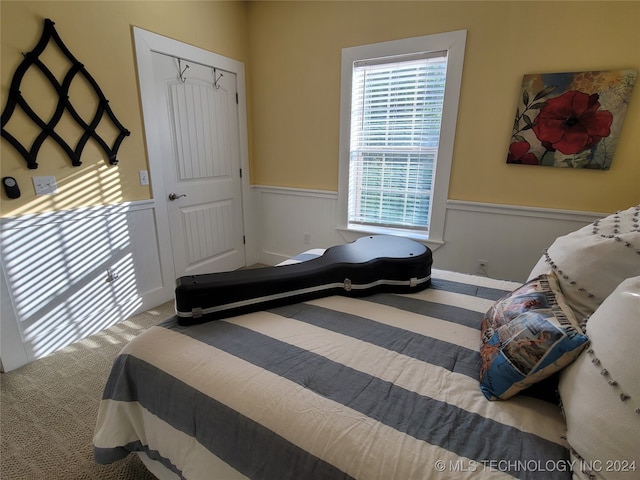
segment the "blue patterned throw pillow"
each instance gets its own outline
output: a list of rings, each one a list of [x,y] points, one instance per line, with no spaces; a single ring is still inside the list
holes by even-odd
[[[578,356],[588,341],[581,329],[572,311],[565,302],[554,274],[550,273],[537,277],[496,302],[486,313],[481,326],[482,331],[480,386],[482,392],[490,400],[507,399],[567,366]]]

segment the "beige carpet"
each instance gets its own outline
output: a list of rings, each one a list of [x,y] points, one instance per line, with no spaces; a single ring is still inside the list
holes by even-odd
[[[121,461],[105,466],[95,464],[93,458],[92,440],[98,406],[111,365],[116,355],[128,341],[149,327],[173,315],[173,301],[113,326],[102,332],[63,349],[47,357],[0,376],[1,443],[0,460],[0,480],[155,480],[154,476],[148,473],[136,455],[130,455]]]

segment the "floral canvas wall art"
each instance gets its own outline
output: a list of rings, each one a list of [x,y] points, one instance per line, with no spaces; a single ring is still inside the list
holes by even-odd
[[[616,70],[612,71],[601,71],[524,75],[510,142],[506,163],[606,170],[610,168],[637,74],[635,70]]]

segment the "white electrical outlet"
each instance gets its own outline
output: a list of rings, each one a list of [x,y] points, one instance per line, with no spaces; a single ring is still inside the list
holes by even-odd
[[[109,283],[113,282],[119,278],[119,273],[112,268],[108,268],[107,271],[107,277],[106,282]]]
[[[36,176],[32,178],[36,195],[58,194],[56,181],[54,176]]]
[[[310,245],[311,243],[311,234],[309,233],[305,233],[303,234],[304,244],[306,245]]]
[[[480,275],[488,276],[488,262],[487,260],[479,259],[477,264],[477,268],[476,273]]]
[[[140,185],[143,186],[149,185],[149,178],[148,171],[146,170],[140,170],[139,173],[139,177]]]

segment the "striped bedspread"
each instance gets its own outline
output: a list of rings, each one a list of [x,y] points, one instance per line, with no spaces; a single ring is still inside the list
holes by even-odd
[[[340,479],[523,478],[570,478],[569,455],[562,437],[566,429],[558,406],[522,394],[503,402],[488,402],[478,388],[480,328],[482,316],[495,300],[518,284],[434,270],[431,288],[412,295],[380,294],[358,299],[334,296],[184,328],[172,318],[138,336],[117,356],[101,402],[94,440],[95,461],[110,464],[133,451],[143,451],[185,479],[225,479],[225,473],[213,474],[220,461],[251,479]]]

